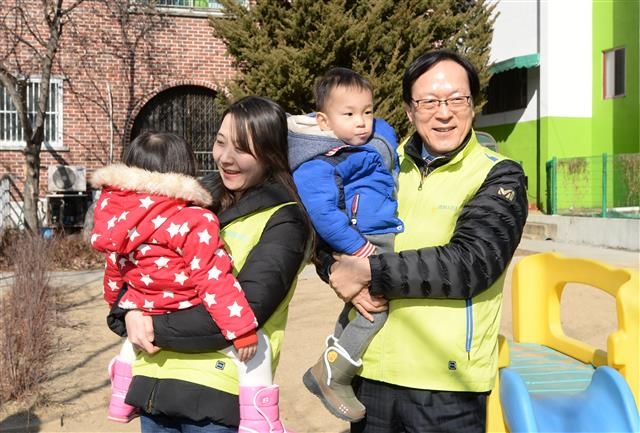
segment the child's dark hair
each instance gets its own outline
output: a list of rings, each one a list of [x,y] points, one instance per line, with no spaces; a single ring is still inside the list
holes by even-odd
[[[155,172],[166,173],[172,172],[191,176],[195,176],[197,168],[196,158],[191,146],[181,137],[173,133],[165,132],[145,132],[135,138],[125,150],[122,160],[125,165],[132,167],[136,167]]]
[[[360,74],[350,69],[342,67],[336,67],[327,71],[323,76],[316,80],[314,92],[316,107],[316,111],[324,112],[329,99],[331,91],[335,88],[340,87],[346,87],[361,90],[366,90],[373,93],[373,88],[370,82]]]

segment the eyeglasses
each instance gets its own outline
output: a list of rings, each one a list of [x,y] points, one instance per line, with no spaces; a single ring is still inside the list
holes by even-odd
[[[437,99],[429,99],[411,100],[415,105],[417,111],[424,112],[431,112],[435,111],[439,108],[441,104],[445,104],[449,110],[455,112],[460,111],[469,106],[470,102],[471,96],[458,96],[450,98],[441,100]]]

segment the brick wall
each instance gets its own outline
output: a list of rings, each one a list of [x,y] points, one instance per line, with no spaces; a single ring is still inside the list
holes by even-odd
[[[73,14],[64,28],[53,75],[65,77],[63,106],[64,150],[54,152],[43,150],[41,154],[41,195],[46,193],[47,167],[54,164],[85,165],[88,173],[107,164],[111,145],[115,161],[120,157],[124,143],[128,142],[130,130],[136,115],[148,100],[163,90],[178,85],[199,85],[215,90],[221,89],[225,81],[233,77],[234,69],[223,44],[213,36],[207,17],[200,15],[153,16],[133,13],[128,16],[128,25],[119,25],[118,1],[85,1]],[[0,150],[1,174],[12,173],[19,191],[23,184],[24,159],[20,151]],[[32,13],[38,14],[40,1],[34,1]],[[0,45],[0,50],[7,48]]]

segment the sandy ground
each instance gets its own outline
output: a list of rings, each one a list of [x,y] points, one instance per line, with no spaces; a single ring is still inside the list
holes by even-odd
[[[120,339],[109,331],[105,323],[106,307],[100,295],[101,272],[91,271],[55,279],[63,306],[59,316],[58,350],[52,363],[52,378],[43,386],[49,402],[33,409],[7,404],[0,408],[0,432],[139,432],[139,422],[135,420],[128,424],[116,424],[105,419],[109,393],[109,385],[106,367],[109,360],[119,349]],[[301,378],[305,370],[315,362],[323,346],[326,335],[332,331],[334,321],[341,307],[340,302],[329,288],[319,280],[312,269],[308,267],[301,275],[290,309],[289,322],[276,381],[281,387],[281,416],[287,428],[299,433],[346,433],[349,425],[331,416],[317,399],[304,388]],[[567,334],[602,349],[606,349],[606,335],[616,327],[614,300],[592,288],[570,287],[565,291],[561,313],[564,329]],[[511,265],[505,287],[505,299],[503,311],[502,333],[509,337],[511,333],[510,278],[514,263],[532,251],[520,249]]]

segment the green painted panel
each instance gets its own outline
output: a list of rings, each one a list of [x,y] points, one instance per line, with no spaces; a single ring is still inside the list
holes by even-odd
[[[545,144],[541,147],[543,160],[548,160],[553,157],[564,158],[583,156],[591,156],[595,154],[592,145],[592,119],[588,118],[548,117],[542,119],[540,128],[541,132],[541,143]]]

